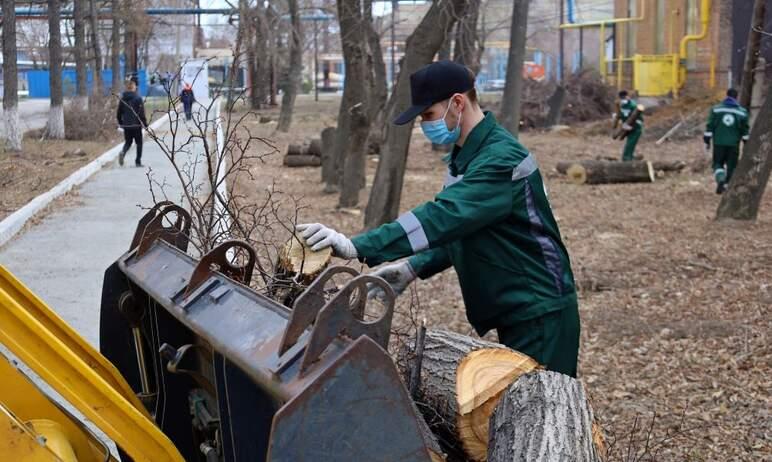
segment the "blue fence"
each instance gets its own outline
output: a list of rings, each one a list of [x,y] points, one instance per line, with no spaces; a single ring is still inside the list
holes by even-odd
[[[32,70],[27,72],[28,85],[30,98],[50,98],[50,87],[49,80],[50,74],[48,70]],[[62,79],[63,93],[65,97],[73,97],[76,93],[76,73],[74,69],[65,69],[62,73]],[[146,96],[148,91],[147,76],[146,70],[142,69],[138,71],[138,91],[141,96]],[[106,69],[101,72],[104,87],[103,91],[105,95],[109,95],[112,78],[112,69]],[[90,69],[87,73],[87,85],[88,93],[91,94],[93,85],[93,75]]]

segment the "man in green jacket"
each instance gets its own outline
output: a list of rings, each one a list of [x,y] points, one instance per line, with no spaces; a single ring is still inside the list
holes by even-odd
[[[416,277],[424,279],[453,266],[457,273],[466,307],[467,318],[480,336],[496,328],[501,343],[531,356],[549,369],[576,377],[580,327],[575,287],[569,259],[549,204],[544,184],[535,159],[511,134],[498,124],[491,113],[483,113],[476,99],[473,74],[466,67],[447,61],[438,61],[411,74],[412,106],[394,121],[404,125],[420,115],[422,131],[435,144],[455,144],[448,160],[448,175],[443,189],[435,198],[401,215],[397,220],[350,239],[321,224],[298,225],[301,235],[314,250],[332,246],[335,255],[344,258],[358,258],[370,267],[405,257],[411,258],[378,269],[373,274],[384,278],[399,295]]]
[[[725,191],[738,161],[740,140],[745,143],[749,136],[748,111],[738,103],[737,98],[738,92],[731,87],[726,94],[726,98],[719,104],[711,108],[708,119],[706,130],[703,137],[706,147],[706,151],[710,150],[711,141],[713,145],[713,159],[712,166],[717,187],[716,193],[720,194]]]
[[[627,136],[623,151],[622,161],[630,161],[634,160],[634,152],[638,141],[642,133],[643,127],[643,114],[639,113],[635,120],[628,123],[627,119],[637,109],[637,102],[628,97],[628,92],[623,90],[619,92],[619,111],[615,115],[622,124],[622,128],[629,132]]]

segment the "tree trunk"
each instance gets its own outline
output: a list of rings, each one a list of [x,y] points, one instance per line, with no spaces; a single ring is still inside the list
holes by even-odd
[[[97,98],[94,98],[101,101],[103,94],[103,85],[101,72],[103,67],[102,62],[102,53],[99,41],[99,21],[96,3],[96,0],[89,0],[89,8],[91,38],[94,62],[93,69],[93,83],[92,94]]]
[[[364,14],[369,53],[368,54],[370,61],[368,65],[370,72],[369,106],[368,111],[371,124],[376,127],[380,127],[384,121],[384,110],[388,97],[388,92],[386,76],[386,69],[381,47],[380,36],[375,29],[372,14],[372,0],[364,0]],[[371,135],[375,133],[374,129],[371,133]]]
[[[652,163],[647,161],[635,161],[629,162],[586,160],[579,162],[575,162],[566,167],[566,163],[560,163],[558,167],[562,169],[564,168],[569,181],[575,184],[598,184],[621,183],[636,183],[641,182],[650,183],[655,181],[655,171]]]
[[[367,152],[367,138],[370,126],[368,93],[370,85],[370,75],[367,58],[368,27],[362,14],[362,5],[360,0],[339,0],[337,4],[341,33],[341,43],[344,57],[346,73],[343,95],[339,111],[335,150],[342,164],[341,189],[338,206],[343,207],[355,207],[359,200],[359,192],[364,183],[365,163]]]
[[[479,14],[480,0],[468,0],[464,8],[463,15],[458,22],[456,29],[456,37],[454,51],[454,61],[466,66],[471,69],[476,75],[480,68],[480,56],[481,58],[480,42],[477,31],[477,25]]]
[[[65,139],[65,132],[63,102],[62,73],[61,17],[60,11],[61,7],[60,0],[48,0],[49,42],[49,63],[50,77],[49,82],[51,99],[46,130],[46,137],[54,139]]]
[[[717,219],[755,220],[758,215],[759,209],[772,169],[772,79],[768,86],[767,94],[756,118],[748,141],[743,148],[743,154],[730,181],[729,188],[722,196],[717,212]]]
[[[389,124],[400,110],[401,112],[411,105],[409,78],[411,74],[432,61],[463,8],[465,2],[461,0],[451,0],[444,2],[435,1],[414,31],[408,38],[397,81],[389,103],[389,110],[386,119]],[[365,213],[365,228],[372,228],[396,218],[398,214],[407,156],[413,124],[409,123],[402,126],[391,126],[387,132],[386,139]]]
[[[521,374],[539,366],[534,360],[499,344],[476,339],[452,332],[437,330],[428,330],[425,335],[416,399],[430,426],[438,436],[443,448],[457,458],[471,458],[477,460],[484,457],[487,444],[487,433],[488,419],[501,393]],[[414,353],[411,344],[399,350],[397,361],[405,377],[410,376]]]
[[[580,382],[566,375],[549,371],[535,371],[521,376],[503,395],[490,419],[490,432],[487,458],[488,462],[543,461],[595,462],[600,460],[599,452],[594,443],[593,414],[583,387]]]
[[[85,53],[86,48],[85,37],[85,0],[73,0],[74,30],[75,39],[74,50],[74,57],[76,68],[76,94],[78,98],[84,99],[88,97],[87,80],[87,73]]]
[[[321,178],[325,186],[324,193],[331,193],[337,192],[336,170],[335,162],[336,158],[334,150],[335,148],[335,133],[336,129],[333,127],[328,127],[321,131]]]
[[[741,86],[741,91],[739,100],[740,105],[750,110],[751,104],[755,71],[758,61],[761,44],[761,38],[765,20],[766,0],[755,0],[752,20],[747,43]]]
[[[546,126],[551,127],[559,124],[566,95],[566,90],[564,86],[558,85],[552,95],[548,98],[547,102],[549,109],[546,121]]]
[[[510,34],[510,44],[507,65],[505,86],[502,99],[501,112],[502,125],[506,128],[516,137],[519,133],[523,80],[523,66],[525,57],[527,34],[527,24],[529,4],[529,0],[514,0]]]
[[[2,0],[2,8],[4,12],[2,27],[3,69],[3,82],[4,86],[3,103],[5,149],[9,151],[22,151],[22,132],[19,121],[18,106],[18,82],[17,59],[16,30],[15,4],[13,0]]]
[[[290,128],[295,100],[301,84],[302,72],[302,68],[303,38],[298,7],[297,0],[288,0],[289,11],[292,29],[289,47],[289,71],[283,91],[281,110],[277,127],[277,130],[281,132],[287,132]]]
[[[111,6],[113,11],[112,16],[111,41],[111,61],[112,75],[111,90],[114,95],[119,95],[121,90],[120,59],[120,51],[121,47],[120,38],[121,37],[120,0],[111,0]]]

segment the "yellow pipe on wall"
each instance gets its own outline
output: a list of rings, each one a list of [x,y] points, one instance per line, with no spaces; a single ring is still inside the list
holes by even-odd
[[[686,67],[685,62],[687,58],[687,46],[689,42],[702,40],[707,37],[709,22],[710,22],[711,4],[710,0],[701,0],[701,30],[699,34],[686,35],[681,39],[679,50],[680,66],[679,81],[678,83],[680,87],[685,83],[686,75]]]
[[[645,20],[645,10],[646,12],[645,4],[646,0],[640,0],[641,10],[641,16],[624,18],[613,18],[604,20],[592,21],[581,23],[566,23],[559,26],[560,29],[568,29],[588,27],[602,27],[609,25],[632,22],[641,21]]]

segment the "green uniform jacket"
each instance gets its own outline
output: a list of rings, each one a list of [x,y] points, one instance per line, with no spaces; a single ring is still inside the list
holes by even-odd
[[[710,111],[704,136],[712,139],[714,146],[727,146],[738,147],[741,140],[747,141],[749,130],[748,111],[742,107],[732,98],[727,98],[721,103],[713,107]]]
[[[467,318],[481,336],[493,328],[507,326],[538,317],[576,304],[576,293],[568,255],[560,236],[535,159],[507,130],[499,126],[491,113],[486,113],[485,118],[471,131],[462,148],[456,146],[451,154],[448,176],[443,190],[430,202],[425,203],[402,215],[394,222],[386,224],[351,239],[362,261],[370,266],[416,254],[410,262],[420,278],[427,278],[454,265],[457,272],[466,307]]]
[[[621,124],[625,123],[630,114],[635,110],[637,106],[637,101],[630,99],[628,99],[621,102],[619,112],[616,114]],[[637,117],[633,126],[633,132],[643,129],[643,113],[639,113],[638,117]]]

